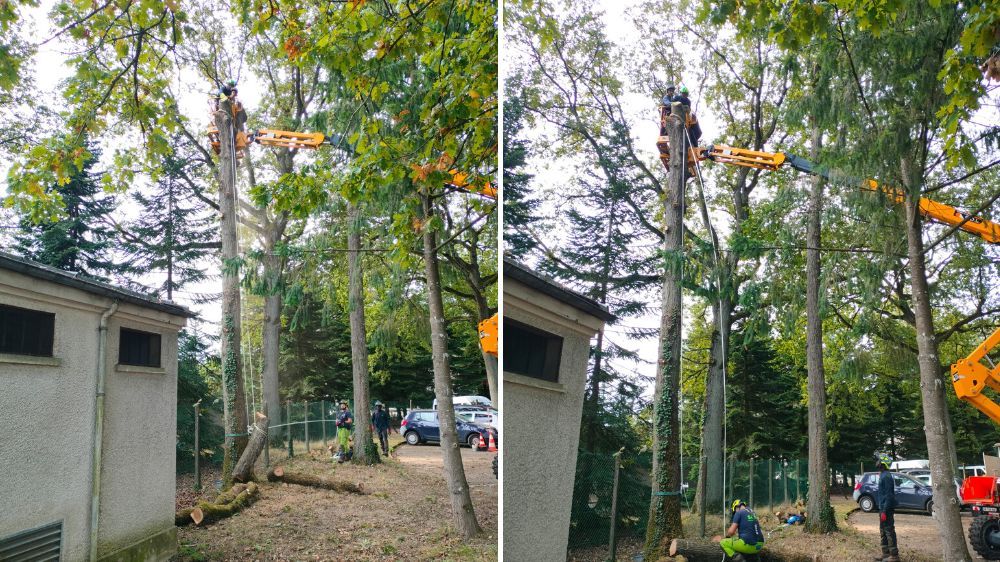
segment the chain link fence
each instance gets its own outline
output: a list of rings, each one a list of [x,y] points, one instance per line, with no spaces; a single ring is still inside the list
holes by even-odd
[[[579,451],[577,459],[568,546],[569,551],[598,548],[608,544],[609,560],[614,541],[643,536],[646,531],[651,493],[651,455],[647,453],[621,459],[616,496],[614,479],[616,455]],[[787,512],[790,506],[806,504],[808,493],[808,463],[806,459],[756,459],[740,460],[732,458],[727,462],[724,487],[727,502],[737,498],[744,500],[754,510],[772,512],[779,510]],[[699,467],[698,458],[684,458],[681,463],[684,480],[681,487],[682,517],[693,517]],[[831,464],[830,471],[831,494],[850,496],[858,476],[864,472],[864,464]],[[611,533],[611,520],[616,521],[615,532]]]
[[[259,473],[264,473],[273,465],[291,457],[311,454],[329,457],[338,451],[336,422],[339,411],[339,400],[322,400],[318,401],[285,402],[277,416],[269,407],[268,445],[257,460],[255,468]],[[199,424],[185,424],[191,434],[180,440],[192,445],[179,450],[178,474],[195,474],[191,485],[196,489],[209,484],[201,482],[203,475],[213,473],[213,468],[221,465],[223,455],[222,424],[221,416],[216,416],[192,405],[195,413],[191,416],[198,420]],[[398,431],[401,420],[408,414],[411,404],[387,403],[385,407],[390,417],[390,431]],[[352,400],[347,400],[356,423],[370,423],[370,407],[359,413],[353,407]],[[195,450],[200,453],[195,463]]]

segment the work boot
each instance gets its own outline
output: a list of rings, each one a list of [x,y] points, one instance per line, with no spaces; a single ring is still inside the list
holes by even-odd
[[[881,554],[875,556],[874,560],[881,562],[886,562],[890,555],[889,548],[883,548]]]
[[[883,561],[886,562],[900,562],[900,557],[896,554],[891,554]]]

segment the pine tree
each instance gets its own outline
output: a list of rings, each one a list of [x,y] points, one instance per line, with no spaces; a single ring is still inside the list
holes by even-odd
[[[217,235],[218,229],[211,201],[203,195],[203,187],[197,178],[201,175],[193,170],[198,163],[182,153],[174,153],[164,158],[162,165],[162,176],[149,193],[133,192],[133,200],[144,209],[142,214],[121,232],[133,266],[142,271],[164,272],[166,277],[157,290],[173,301],[173,292],[186,284],[198,282],[210,277],[204,266],[204,259],[218,250],[220,246]]]
[[[99,158],[100,151],[92,144],[88,150],[89,154],[78,172],[72,175],[68,183],[51,187],[62,200],[63,216],[55,221],[36,224],[26,217],[20,220],[21,233],[15,236],[15,250],[26,258],[57,268],[97,279],[106,279],[108,275],[127,273],[131,268],[115,260],[113,253],[115,237],[106,220],[116,207],[116,199],[103,193],[93,169]]]
[[[533,214],[539,202],[529,196],[529,183],[532,176],[524,171],[529,148],[528,142],[518,136],[522,128],[525,108],[520,98],[509,85],[504,103],[504,126],[503,195],[504,235],[505,251],[517,260],[535,248],[537,244],[526,228],[536,220]]]

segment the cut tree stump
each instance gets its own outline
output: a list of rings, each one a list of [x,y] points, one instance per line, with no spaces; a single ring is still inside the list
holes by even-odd
[[[707,539],[672,539],[669,551],[670,556],[682,556],[689,562],[719,562],[722,558],[723,551],[718,543]],[[800,554],[792,554],[772,551],[766,548],[756,555],[758,562],[818,562],[820,557]],[[754,559],[745,555],[748,561]]]
[[[255,501],[258,494],[258,488],[256,484],[251,482],[228,503],[219,503],[199,502],[196,507],[192,509],[190,516],[191,520],[197,525],[210,523],[233,515],[251,504]],[[221,500],[226,495],[225,493],[219,496]]]
[[[254,502],[259,490],[255,483],[238,484],[218,496],[214,502],[199,501],[196,506],[178,510],[175,514],[175,526],[182,526],[192,523],[198,525],[204,522],[211,522],[234,514]]]
[[[267,479],[272,482],[276,481],[305,486],[315,487],[342,492],[361,494],[367,494],[361,482],[355,484],[333,480],[319,476],[297,473],[290,473],[285,471],[280,467],[275,467],[268,474]]]
[[[232,472],[233,480],[237,482],[247,482],[254,479],[253,469],[257,458],[266,446],[269,419],[261,413],[257,411],[253,430],[249,441]]]

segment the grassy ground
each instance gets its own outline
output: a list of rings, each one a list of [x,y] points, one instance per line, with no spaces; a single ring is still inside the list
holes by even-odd
[[[381,465],[367,467],[331,462],[328,454],[315,449],[309,455],[299,454],[280,463],[288,470],[315,474],[362,485],[371,494],[360,496],[279,483],[262,482],[260,499],[251,507],[238,515],[204,528],[191,526],[178,529],[179,561],[320,560],[324,561],[399,560],[497,560],[497,509],[496,488],[475,491],[474,501],[484,533],[474,540],[464,540],[452,531],[450,505],[444,480],[439,472],[415,469],[396,458],[385,459]],[[478,466],[466,470],[482,470]]]

